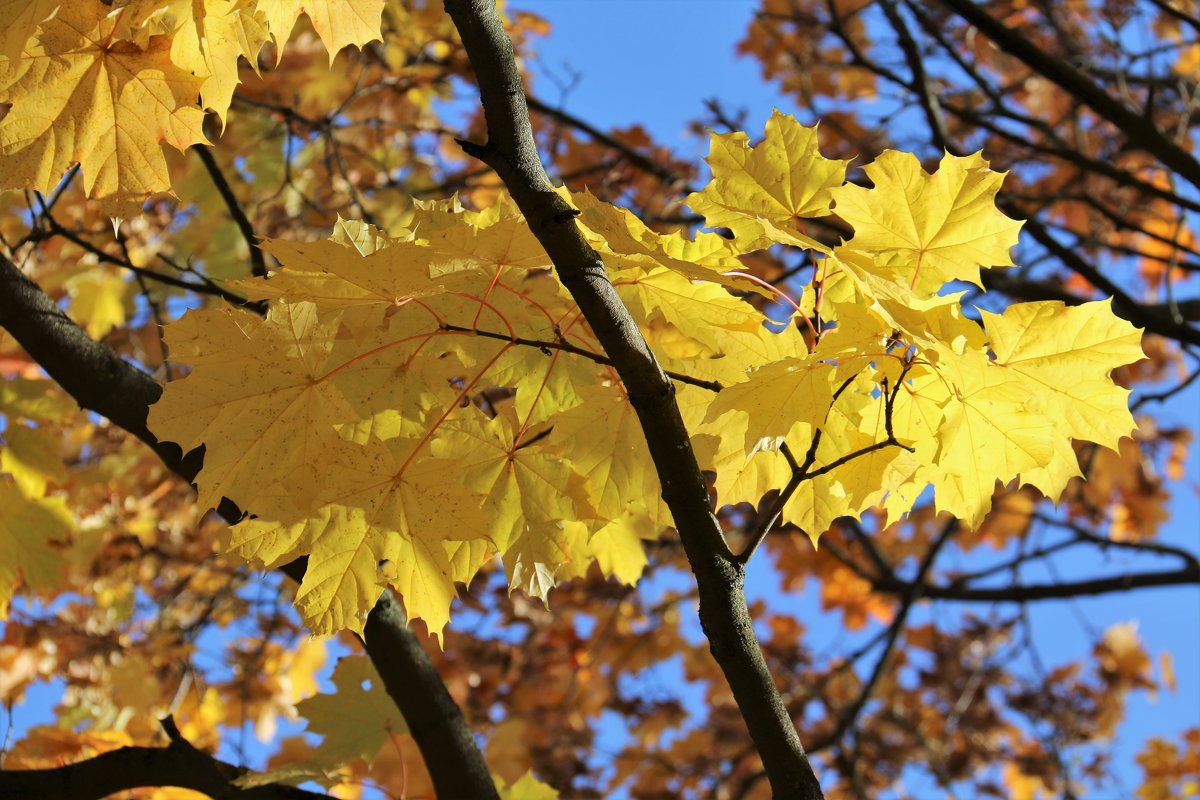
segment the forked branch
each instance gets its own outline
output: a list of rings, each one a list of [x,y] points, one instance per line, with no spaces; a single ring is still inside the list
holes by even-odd
[[[674,389],[610,281],[600,256],[589,246],[574,219],[580,213],[552,189],[534,140],[524,88],[514,61],[512,45],[496,13],[493,0],[446,0],[445,5],[458,30],[475,72],[486,117],[488,141],[484,144],[462,142],[465,151],[492,167],[502,179],[615,368],[637,414],[662,487],[662,496],[669,508],[697,582],[701,623],[713,654],[726,677],[765,768],[775,798],[814,800],[823,796],[795,728],[762,655],[745,600],[744,567],[729,550],[709,502],[706,484],[675,401]]]

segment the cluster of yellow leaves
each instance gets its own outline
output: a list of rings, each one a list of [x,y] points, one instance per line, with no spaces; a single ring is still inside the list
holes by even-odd
[[[101,201],[110,216],[131,217],[149,195],[171,188],[160,143],[166,142],[181,150],[207,141],[201,126],[206,108],[224,121],[238,80],[239,58],[257,70],[260,51],[269,40],[281,48],[301,14],[306,14],[332,57],[344,46],[377,40],[384,0],[112,0],[3,0],[0,10],[9,21],[0,39],[0,102],[9,108],[0,119],[0,189],[30,187],[48,193],[72,164],[80,164],[88,196]]]
[[[410,613],[440,633],[456,589],[496,554],[503,559],[511,584],[542,598],[557,581],[582,574],[594,559],[606,573],[631,583],[645,561],[639,543],[670,524],[633,408],[593,336],[520,214],[503,198],[485,212],[466,211],[452,201],[418,204],[405,228],[389,235],[362,223],[341,222],[330,240],[310,243],[269,242],[264,246],[283,265],[272,277],[233,284],[244,295],[272,301],[266,319],[232,309],[193,311],[167,330],[171,357],[193,368],[151,411],[150,424],[159,437],[208,450],[197,483],[203,505],[229,497],[252,516],[234,529],[232,551],[269,567],[308,554],[309,564],[296,604],[313,631],[356,629],[386,584],[398,588]],[[866,169],[872,189],[844,183],[845,163],[821,157],[813,131],[777,113],[757,149],[741,134],[713,136],[712,183],[688,201],[736,236],[657,234],[628,212],[584,194],[571,195],[585,236],[601,254],[614,284],[666,369],[678,376],[679,400],[703,466],[715,473],[720,503],[753,502],[799,478],[782,514],[815,539],[836,519],[879,505],[895,520],[932,486],[938,507],[977,527],[989,509],[996,484],[1019,480],[1056,499],[1078,468],[1071,441],[1084,439],[1113,449],[1135,426],[1110,370],[1141,358],[1140,334],[1102,302],[1071,308],[1052,302],[1020,304],[977,321],[966,315],[953,282],[979,282],[980,269],[1008,265],[1018,226],[993,206],[1001,179],[980,156],[946,157],[932,175],[913,156],[888,151]],[[775,296],[739,271],[739,255],[773,245],[807,249],[814,262],[813,280],[790,317],[772,320],[727,289],[752,289]],[[855,226],[854,238],[830,249],[804,234],[803,219],[832,213]]]

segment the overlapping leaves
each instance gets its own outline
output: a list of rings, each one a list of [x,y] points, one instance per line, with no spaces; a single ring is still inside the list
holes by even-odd
[[[235,529],[231,547],[249,560],[272,565],[307,554],[311,560],[297,603],[313,630],[358,629],[374,598],[390,583],[435,633],[444,626],[455,590],[496,554],[502,559],[512,586],[539,596],[596,561],[605,572],[632,582],[644,561],[639,542],[670,525],[633,409],[613,369],[519,213],[505,199],[484,212],[467,212],[452,202],[418,204],[408,229],[387,234],[360,223],[342,222],[328,242],[265,244],[283,265],[271,278],[239,282],[238,290],[272,302],[266,319],[231,310],[192,312],[167,332],[173,358],[193,367],[152,410],[150,424],[160,437],[209,449],[197,482],[203,503],[228,497],[252,516]],[[663,364],[679,380],[679,400],[703,466],[715,473],[719,503],[755,501],[790,484],[782,514],[816,539],[838,518],[878,505],[895,519],[932,486],[939,507],[976,526],[988,510],[996,481],[1022,480],[1055,498],[1076,470],[1073,438],[1112,447],[1134,427],[1110,370],[1141,358],[1139,333],[1100,302],[1069,309],[1053,302],[1018,305],[979,324],[943,286],[951,280],[977,280],[980,269],[1009,265],[1017,224],[994,209],[1000,179],[979,155],[945,158],[931,175],[911,157],[889,152],[866,169],[874,188],[843,184],[845,165],[819,156],[815,131],[777,114],[757,149],[742,135],[714,138],[713,183],[691,199],[712,225],[733,230],[735,239],[655,234],[628,212],[578,194],[579,225],[605,260],[611,279]],[[753,284],[738,269],[740,254],[772,245],[813,249],[813,276],[791,318],[768,317],[729,290]],[[854,225],[855,236],[832,250],[807,239],[801,219],[831,213]]]
[[[300,14],[306,14],[332,56],[344,46],[377,40],[384,0],[82,0],[66,2],[5,0],[0,9],[12,22],[0,37],[0,103],[11,106],[0,118],[0,189],[30,187],[48,193],[72,164],[80,164],[87,196],[100,200],[111,216],[132,216],[148,196],[171,189],[161,142],[182,149],[207,141],[201,126],[206,108],[225,120],[237,82],[240,57],[255,67],[261,47],[272,38],[282,47]]]

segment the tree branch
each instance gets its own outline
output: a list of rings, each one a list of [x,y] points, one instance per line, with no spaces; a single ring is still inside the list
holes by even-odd
[[[1200,187],[1200,163],[1193,155],[1160,132],[1152,118],[1128,108],[1090,80],[1088,76],[1068,63],[1056,58],[992,16],[980,5],[970,0],[942,0],[946,5],[1003,50],[1090,107],[1122,132],[1130,144],[1151,154],[1195,186]]]
[[[744,595],[745,570],[727,546],[709,503],[706,485],[676,403],[674,389],[609,280],[599,255],[587,244],[574,220],[579,212],[552,190],[534,141],[523,85],[514,61],[512,46],[490,0],[446,0],[445,5],[461,36],[476,75],[487,122],[488,143],[460,142],[466,152],[492,167],[501,177],[618,372],[640,421],[669,508],[697,582],[701,622],[713,654],[728,681],[765,768],[775,798],[818,798],[823,797],[793,724],[765,662],[754,631]]]
[[[585,121],[576,117],[561,109],[551,106],[532,96],[527,96],[528,107],[538,113],[556,120],[586,134],[594,141],[620,153],[629,163],[669,185],[678,188],[683,195],[692,192],[684,177],[678,175],[667,167],[647,157],[628,145],[606,134]]]
[[[102,415],[148,444],[169,469],[191,483],[203,464],[203,446],[184,454],[176,444],[159,441],[145,425],[149,408],[160,396],[163,388],[148,375],[122,359],[109,347],[90,338],[37,286],[0,253],[0,324],[81,406]],[[439,796],[449,798],[497,798],[497,794],[483,758],[458,707],[454,703],[417,637],[409,630],[392,594],[386,591],[371,612],[366,623],[365,649],[381,676],[390,695],[401,710],[422,753]],[[218,510],[231,524],[241,518],[241,510],[226,499]],[[303,578],[303,564],[292,563],[283,569],[293,578]]]
[[[327,800],[328,796],[283,784],[273,784],[243,789],[233,782],[250,771],[219,760],[197,749],[183,738],[171,717],[161,722],[170,742],[166,748],[125,747],[98,755],[89,759],[52,768],[27,770],[0,770],[0,795],[8,800],[101,800],[117,793],[139,788],[168,786],[189,789],[222,800]]]
[[[199,144],[191,148],[197,155],[204,165],[248,247],[252,275],[263,278],[268,275],[262,250],[258,246],[258,238],[235,193],[207,145]]]
[[[876,579],[869,575],[875,591],[894,595],[905,596],[916,588],[924,598],[968,602],[1022,602],[1091,596],[1128,591],[1140,588],[1200,585],[1200,566],[1190,563],[1177,570],[1150,572],[1062,583],[1034,584],[981,588],[953,585],[923,585],[914,587],[914,583],[893,578]]]
[[[598,364],[612,366],[613,362],[609,357],[592,352],[564,341],[545,341],[512,336],[502,333],[444,323],[439,326],[441,330],[452,332],[466,333],[528,347],[532,347],[544,350],[557,350],[586,358]],[[720,392],[724,387],[718,382],[697,378],[678,372],[666,370],[665,374],[677,381],[713,392]]]

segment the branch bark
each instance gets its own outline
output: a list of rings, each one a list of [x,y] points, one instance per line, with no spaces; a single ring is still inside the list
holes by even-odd
[[[0,253],[0,325],[84,408],[94,411],[145,442],[174,473],[191,483],[203,464],[204,447],[185,453],[174,443],[159,441],[145,425],[149,408],[160,396],[163,388],[151,377],[119,357],[112,349],[88,336],[61,308],[5,256]],[[459,708],[454,702],[419,640],[407,627],[405,617],[389,591],[382,596],[367,619],[364,647],[412,731],[440,797],[492,799],[499,798],[484,761]],[[241,518],[241,510],[227,499],[218,510],[231,524]],[[303,577],[304,564],[294,562],[283,570],[297,580]],[[19,796],[0,791],[0,797]]]
[[[744,595],[745,569],[726,544],[709,502],[706,485],[676,403],[674,389],[609,280],[600,256],[587,244],[573,218],[580,213],[553,191],[534,142],[524,88],[514,61],[512,45],[496,15],[493,0],[446,0],[445,5],[461,36],[476,75],[487,122],[488,143],[460,142],[466,152],[492,167],[499,174],[619,374],[641,424],[667,503],[697,582],[701,623],[713,654],[728,681],[764,765],[775,798],[822,798],[821,789],[759,647]]]
[[[965,602],[1007,602],[1022,603],[1034,601],[1094,596],[1143,588],[1200,585],[1200,566],[1190,563],[1178,569],[1059,583],[1017,585],[994,587],[976,587],[922,584],[891,578],[872,580],[873,588],[877,591],[903,597],[916,590],[923,598]]]
[[[947,6],[1000,48],[1087,105],[1121,131],[1131,145],[1149,153],[1195,186],[1200,187],[1200,163],[1194,155],[1165,136],[1149,115],[1136,112],[1111,96],[1085,74],[1066,62],[1056,58],[988,13],[983,6],[971,0],[942,0]]]
[[[139,788],[168,786],[189,789],[222,800],[328,800],[328,796],[279,783],[243,789],[232,782],[249,771],[219,760],[199,750],[181,736],[172,719],[168,717],[161,722],[170,740],[168,747],[124,747],[81,761],[53,768],[26,770],[0,770],[0,796],[9,800],[101,800],[117,793]]]

